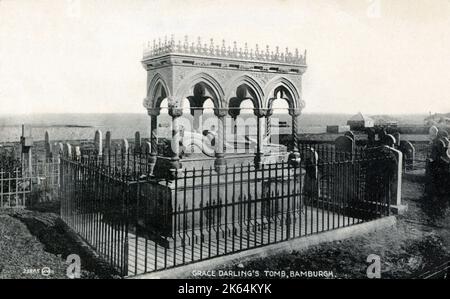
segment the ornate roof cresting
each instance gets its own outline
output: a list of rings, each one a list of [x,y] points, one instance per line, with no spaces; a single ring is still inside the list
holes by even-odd
[[[297,48],[293,53],[286,47],[284,51],[280,51],[279,46],[275,47],[275,51],[271,50],[267,45],[265,49],[260,49],[257,43],[254,49],[249,49],[246,42],[243,48],[234,42],[232,46],[226,44],[224,39],[221,44],[215,44],[212,38],[209,41],[209,46],[206,42],[203,45],[200,37],[194,42],[190,42],[188,36],[185,36],[184,41],[178,40],[176,43],[173,34],[170,39],[164,38],[164,41],[159,39],[147,44],[144,48],[144,60],[169,54],[178,54],[191,55],[205,57],[210,57],[254,61],[276,63],[280,63],[306,66],[306,49],[302,55]]]

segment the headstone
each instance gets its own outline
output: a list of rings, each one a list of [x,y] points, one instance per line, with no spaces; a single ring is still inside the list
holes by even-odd
[[[142,153],[145,154],[150,154],[151,150],[151,143],[147,141],[143,142],[141,147],[142,149]]]
[[[400,150],[403,154],[405,164],[405,168],[408,170],[409,170],[413,169],[414,165],[415,155],[415,149],[411,142],[410,142],[406,140],[402,140],[400,143],[400,147],[399,148]]]
[[[135,143],[134,148],[135,152],[140,152],[141,150],[141,140],[140,133],[141,132],[137,131],[135,133]]]
[[[127,140],[128,139],[122,139],[120,147],[122,153],[126,153],[124,154],[128,153],[129,145],[129,144]]]
[[[447,149],[444,140],[440,139],[435,139],[432,144],[431,155],[431,160],[433,161],[437,161],[445,152]]]
[[[431,126],[429,130],[429,136],[430,140],[434,140],[436,138],[439,131],[437,127],[435,126]]]
[[[371,147],[375,146],[376,135],[374,130],[372,128],[368,128],[367,131],[368,146]]]
[[[63,143],[59,142],[61,143],[58,143],[59,152],[60,156],[62,154],[64,154],[64,147]]]
[[[390,177],[392,178],[390,183],[391,187],[391,207],[397,210],[397,214],[406,207],[401,204],[402,192],[402,184],[403,162],[403,156],[401,152],[393,148],[388,149],[395,155],[396,161],[395,169],[393,169],[393,175]]]
[[[44,143],[45,155],[47,159],[52,158],[51,144],[50,143],[49,139],[49,135],[47,131],[45,132]]]
[[[335,141],[335,146],[336,156],[335,158],[339,160],[343,160],[352,159],[354,151],[354,147],[355,143],[353,139],[351,137],[347,136],[339,136]]]
[[[392,148],[394,148],[395,144],[396,144],[396,140],[394,136],[390,134],[386,134],[388,135],[385,135],[383,141],[382,139],[383,145],[384,145],[388,146]]]
[[[95,133],[94,141],[95,149],[96,153],[100,156],[102,155],[103,148],[102,141],[103,143],[102,136],[102,132],[100,130],[96,130]]]
[[[348,136],[349,137],[354,141],[355,141],[355,136],[353,132],[352,131],[348,131],[344,133],[344,136]]]
[[[385,129],[383,128],[379,130],[378,135],[378,139],[381,144],[384,144],[384,139],[387,134]]]
[[[75,154],[77,159],[79,159],[81,156],[81,151],[80,146],[76,146],[75,149]]]
[[[318,161],[319,157],[317,152],[312,148],[307,147],[302,153],[301,158],[301,164],[305,169],[306,171],[303,184],[304,188],[303,191],[305,195],[312,196],[317,196],[320,190],[318,184],[319,184],[318,175]]]
[[[396,133],[392,134],[396,141],[395,144],[396,147],[399,147],[401,142],[401,134],[398,132],[394,132]]]
[[[448,132],[447,131],[447,130],[441,128],[441,129],[438,130],[437,137],[442,138],[448,138],[449,136]]]
[[[64,146],[64,155],[67,157],[71,157],[72,155],[72,147],[69,143],[65,143]]]
[[[112,147],[111,142],[111,132],[109,131],[106,132],[105,143],[105,149],[109,151]]]

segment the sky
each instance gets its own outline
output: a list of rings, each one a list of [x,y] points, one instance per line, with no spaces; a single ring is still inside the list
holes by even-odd
[[[145,113],[142,103],[146,92],[146,74],[141,64],[143,44],[154,39],[174,34],[176,39],[183,39],[185,35],[195,38],[235,41],[243,43],[285,47],[307,49],[308,69],[303,78],[303,98],[306,103],[305,112],[320,112],[385,114],[450,112],[450,0],[276,0],[228,0],[224,1],[208,0],[107,0],[0,0],[0,114],[59,113]]]

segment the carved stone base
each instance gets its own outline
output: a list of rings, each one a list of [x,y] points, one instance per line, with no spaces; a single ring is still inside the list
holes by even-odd
[[[219,155],[221,156],[216,156],[216,159],[214,164],[216,172],[221,173],[225,171],[226,167],[226,160],[223,155]]]

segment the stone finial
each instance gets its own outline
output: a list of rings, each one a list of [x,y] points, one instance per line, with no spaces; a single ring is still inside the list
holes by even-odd
[[[229,58],[241,58],[253,60],[261,60],[277,62],[283,62],[297,64],[306,64],[306,50],[303,56],[298,54],[298,49],[295,50],[295,56],[291,53],[287,47],[281,53],[279,46],[275,47],[275,52],[270,50],[268,45],[265,52],[260,50],[258,43],[255,50],[248,48],[248,43],[244,43],[244,47],[239,47],[236,41],[234,41],[232,46],[227,48],[224,40],[222,40],[222,46],[215,45],[213,37],[210,40],[209,46],[207,43],[202,44],[202,41],[200,37],[197,38],[197,43],[193,42],[189,45],[189,39],[187,35],[185,36],[184,41],[178,40],[178,43],[176,44],[173,33],[168,41],[165,35],[163,43],[159,37],[157,45],[154,39],[153,44],[153,48],[148,47],[144,49],[144,57],[157,56],[163,54],[168,54],[174,51],[178,53],[199,54],[207,56],[221,56]]]

